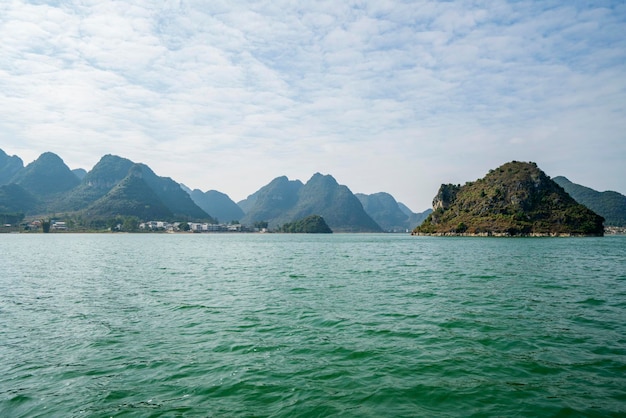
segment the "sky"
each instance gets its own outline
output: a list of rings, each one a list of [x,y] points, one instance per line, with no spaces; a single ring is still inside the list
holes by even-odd
[[[441,183],[461,184],[481,178],[490,170],[510,161],[533,161],[552,178],[562,174],[574,182],[602,191],[613,190],[626,194],[626,3],[621,1],[463,1],[348,0],[344,1],[96,0],[7,0],[0,3],[0,149],[29,163],[48,150],[59,155],[70,168],[91,169],[104,154],[114,154],[149,165],[157,174],[202,190],[217,189],[239,202],[280,175],[305,182],[315,173],[329,174],[356,193],[387,192],[416,212],[428,209]]]

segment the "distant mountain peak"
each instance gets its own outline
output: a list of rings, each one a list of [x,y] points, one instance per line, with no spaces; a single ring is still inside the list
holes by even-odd
[[[79,180],[81,180],[86,176],[87,172],[86,170],[81,168],[79,168],[71,170],[76,176]]]
[[[139,164],[134,164],[130,169],[128,173],[129,176],[131,176],[139,178],[143,178],[143,175],[145,167],[143,165]]]
[[[116,216],[135,216],[141,220],[160,219],[171,219],[173,215],[171,211],[166,207],[156,194],[144,180],[141,175],[141,167],[135,165],[124,179],[110,190],[108,193],[90,205],[87,210],[92,217],[101,218],[108,218]]]
[[[239,204],[246,212],[243,223],[250,224],[260,221],[267,221],[271,228],[305,218],[311,215],[321,215],[332,230],[340,232],[377,232],[381,230],[379,225],[365,212],[360,202],[346,186],[339,185],[332,176],[316,173],[304,184],[298,180],[291,181],[284,176],[278,177],[255,193]]]
[[[24,168],[23,160],[17,156],[11,156],[7,155],[4,151],[0,149],[0,185],[8,184],[16,174]]]
[[[39,156],[36,160],[27,165],[24,169],[19,171],[11,181],[12,182],[20,185],[35,196],[40,196],[47,197],[61,192],[65,192],[77,186],[80,182],[74,174],[58,155],[51,152],[45,152]]]
[[[325,182],[332,185],[338,185],[338,183],[335,178],[331,175],[325,175],[318,172],[317,172],[310,178],[309,182]]]
[[[63,210],[80,210],[91,206],[97,201],[110,193],[124,181],[132,186],[125,189],[139,191],[140,195],[152,202],[146,204],[153,208],[165,206],[168,211],[156,210],[142,212],[135,209],[129,213],[139,213],[168,214],[169,218],[176,217],[182,220],[208,220],[212,218],[194,203],[189,195],[182,189],[180,185],[168,177],[160,177],[148,166],[142,163],[136,163],[128,159],[111,154],[106,154],[99,161],[85,176],[78,187],[72,191],[63,203]],[[125,206],[120,200],[130,199],[129,193],[119,193],[108,199],[117,202],[108,206],[113,207],[119,207],[129,211],[130,206]],[[154,200],[151,193],[143,192],[143,188],[134,183],[129,183],[128,177],[138,179],[145,183],[157,197],[159,201],[158,206]],[[104,216],[107,211],[99,211]]]
[[[366,213],[386,231],[391,232],[403,232],[412,229],[420,223],[427,215],[417,214],[412,212],[405,206],[396,201],[394,197],[390,194],[385,192],[378,192],[370,195],[359,193],[355,194],[363,206]]]
[[[221,222],[229,222],[235,220],[241,220],[245,215],[241,208],[225,194],[215,190],[210,190],[204,193],[200,190],[196,189],[191,192],[190,196],[195,203],[197,205],[212,217]]]

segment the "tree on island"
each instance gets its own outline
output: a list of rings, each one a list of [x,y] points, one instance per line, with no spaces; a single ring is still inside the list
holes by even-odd
[[[139,222],[138,218],[130,216],[124,218],[124,221],[122,225],[122,231],[129,232],[134,232],[138,230],[140,222]]]
[[[328,226],[322,217],[318,215],[312,215],[290,223],[283,224],[279,229],[279,232],[290,233],[332,233],[332,230]]]

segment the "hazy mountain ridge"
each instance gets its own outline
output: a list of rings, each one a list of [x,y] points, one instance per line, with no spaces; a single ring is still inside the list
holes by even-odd
[[[489,172],[484,178],[461,185],[443,184],[433,201],[433,211],[421,226],[412,231],[417,234],[524,235],[603,235],[603,218],[584,206],[578,203],[533,163],[524,163],[513,161]]]
[[[298,192],[299,197],[297,205],[288,213],[292,219],[298,219],[313,215],[321,215],[332,230],[338,232],[382,232],[380,226],[367,214],[358,198],[353,194],[347,186],[338,184],[333,176],[315,173],[311,178]]]
[[[266,221],[273,227],[286,222],[290,222],[296,220],[287,214],[297,203],[299,190],[303,187],[303,183],[299,180],[290,180],[285,176],[281,176],[276,178],[242,201],[237,204],[244,210],[245,214],[242,222],[251,225],[259,221]]]
[[[23,161],[17,156],[11,156],[7,155],[4,151],[0,149],[0,185],[9,184],[14,176],[21,170],[24,168]]]
[[[118,216],[135,216],[140,219],[173,219],[173,214],[154,191],[148,184],[143,177],[142,166],[136,165],[131,168],[128,174],[122,181],[118,183],[106,194],[94,202],[86,209],[86,213],[92,218],[103,219]]]
[[[430,208],[423,212],[417,213],[412,214],[409,219],[409,224],[418,226],[422,224],[427,217],[432,213],[432,209]]]
[[[17,172],[9,182],[19,185],[34,195],[40,198],[45,198],[60,193],[69,191],[78,185],[80,181],[59,156],[50,152],[42,153],[39,158]]]
[[[595,190],[572,182],[565,177],[561,176],[557,176],[553,180],[562,187],[571,196],[579,203],[584,205],[598,214],[605,218],[605,226],[611,226],[626,227],[626,196],[614,191],[608,191],[600,192]]]
[[[144,180],[168,209],[172,212],[172,216],[181,220],[206,219],[212,220],[211,216],[194,203],[189,194],[182,189],[179,184],[170,178],[157,176],[147,165],[140,163],[139,165],[141,169]]]
[[[91,204],[105,195],[128,175],[129,171],[134,164],[131,160],[109,154],[101,158],[97,164],[85,175],[78,186],[68,194],[64,202],[60,203],[59,210],[65,210],[70,211],[84,209]]]
[[[0,186],[0,213],[21,213],[30,212],[36,210],[41,203],[36,197],[22,187],[14,183]]]
[[[70,210],[81,210],[88,206],[90,215],[96,214],[100,217],[123,215],[134,216],[147,221],[157,216],[167,220],[178,218],[180,220],[212,220],[212,218],[192,201],[190,196],[175,181],[168,177],[161,177],[155,174],[147,165],[109,154],[102,157],[93,169],[87,173],[78,187],[70,193],[67,200]],[[129,190],[133,190],[146,200],[144,207],[130,194]],[[108,210],[97,209],[97,204]],[[137,182],[133,178],[139,178],[142,182]],[[124,198],[129,201],[123,203]]]
[[[113,155],[105,155],[90,171],[83,174],[84,170],[70,170],[58,155],[46,151],[36,160],[25,167],[18,169],[0,195],[0,206],[5,211],[11,210],[28,214],[60,212],[73,213],[94,219],[121,216],[134,216],[142,219],[154,216],[166,219],[195,220],[212,220],[212,218],[194,203],[189,195],[171,178],[157,176],[146,164],[137,164],[130,160]],[[22,162],[18,157],[1,158],[6,155],[3,151],[0,155],[0,172],[6,172]]]
[[[425,219],[427,214],[425,215],[413,213],[409,208],[395,200],[392,195],[384,192],[380,192],[368,195],[361,193],[354,194],[362,204],[365,211],[387,232],[404,232],[412,229],[420,224]]]
[[[236,220],[241,220],[245,215],[244,211],[227,195],[215,190],[209,190],[205,193],[198,189],[188,191],[193,201],[202,209],[218,221],[225,222],[230,222]]]
[[[586,225],[584,231],[590,231],[595,221],[580,209],[564,208],[554,203],[548,208],[533,211],[539,218],[530,223],[528,202],[538,203],[549,195],[561,204],[565,204],[570,195],[563,196],[552,187],[539,187],[548,194],[539,198],[523,188],[537,181],[545,186],[543,177],[550,179],[533,164],[512,162],[492,171],[484,178],[463,186],[443,185],[433,203],[436,207],[435,213],[430,209],[422,213],[414,213],[387,193],[353,194],[347,186],[341,185],[331,176],[315,173],[306,183],[283,176],[279,177],[238,203],[233,202],[226,194],[213,190],[206,191],[192,190],[168,177],[159,177],[147,165],[107,153],[88,173],[80,169],[70,170],[60,157],[48,151],[24,168],[21,158],[14,156],[10,157],[0,149],[0,180],[9,182],[0,186],[0,212],[7,214],[43,215],[68,213],[105,218],[121,216],[150,217],[162,217],[166,220],[200,220],[214,222],[213,215],[223,222],[238,220],[249,227],[260,221],[268,221],[271,228],[300,220],[312,215],[322,216],[330,228],[337,232],[366,232],[404,230],[413,228],[428,216],[428,221],[421,230],[440,230],[445,223],[448,232],[462,229],[469,233],[472,229],[479,232],[489,225],[469,225],[463,221],[464,213],[472,213],[471,202],[481,207],[473,221],[485,214],[485,210],[494,209],[498,216],[495,231],[509,223],[507,231],[524,234],[541,226],[545,229],[552,222],[562,226],[551,232],[568,233],[565,224],[575,222]],[[584,198],[590,196],[598,201],[608,201],[617,211],[617,216],[611,214],[607,225],[620,225],[624,218],[622,209],[626,206],[626,197],[616,192],[599,192],[570,182],[565,177],[556,177],[566,186],[574,185],[579,200],[591,206]],[[490,187],[484,187],[484,182],[500,173],[509,172],[519,173],[534,170],[530,180],[517,177],[516,185],[506,185],[502,175]],[[442,218],[441,210],[459,204],[463,205],[455,220],[450,217],[450,211]],[[479,192],[477,184],[483,184],[480,198],[488,197],[488,204],[468,198],[470,193],[474,199]],[[497,203],[500,198],[510,199],[507,204]],[[550,211],[561,213],[555,219]]]
[[[432,208],[429,208],[422,212],[417,213],[413,213],[408,207],[401,202],[398,202],[398,205],[401,210],[409,216],[409,223],[411,226],[410,230],[415,226],[419,226],[432,212]]]
[[[82,181],[82,179],[86,176],[87,172],[86,170],[81,168],[76,168],[78,169],[72,169],[71,171],[75,174],[78,179]]]
[[[338,184],[332,176],[315,173],[305,185],[299,180],[290,181],[286,176],[278,177],[238,204],[241,208],[249,208],[243,222],[250,225],[260,221],[267,221],[271,229],[286,223],[290,223],[312,215],[318,215],[323,217],[327,225],[335,232],[380,232],[381,228],[365,211],[360,202],[346,186]]]

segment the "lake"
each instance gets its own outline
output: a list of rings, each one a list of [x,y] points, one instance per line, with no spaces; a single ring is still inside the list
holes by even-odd
[[[414,237],[396,234],[5,234],[0,237],[0,417],[62,416],[67,417],[171,417],[269,417],[592,416],[624,416],[626,412],[626,236],[595,238],[510,238]]]

